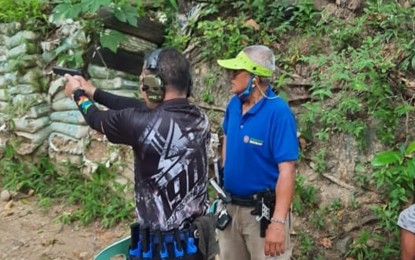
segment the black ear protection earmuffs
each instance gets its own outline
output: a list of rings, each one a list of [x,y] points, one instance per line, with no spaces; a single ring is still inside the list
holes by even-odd
[[[143,84],[142,91],[146,92],[149,101],[156,102],[161,102],[164,100],[165,90],[164,82],[163,81],[158,74],[158,68],[159,56],[162,49],[157,49],[150,53],[144,63],[144,69],[149,70],[152,74],[144,76],[142,79]]]
[[[159,102],[163,101],[164,97],[165,91],[164,85],[161,79],[157,75],[153,75],[152,74],[145,76],[142,78],[143,84],[142,91],[146,92],[148,100],[154,102]]]
[[[148,99],[153,102],[161,102],[164,100],[165,90],[165,83],[158,73],[159,68],[158,65],[159,60],[159,56],[162,50],[163,49],[156,49],[148,55],[144,63],[144,69],[149,70],[152,74],[143,77],[143,85],[142,90],[146,92]],[[190,75],[186,97],[190,97],[192,88],[192,80]]]
[[[190,81],[189,79],[188,87],[186,95],[186,96],[188,99],[191,95],[192,88],[193,82],[191,78],[191,75],[190,77]]]

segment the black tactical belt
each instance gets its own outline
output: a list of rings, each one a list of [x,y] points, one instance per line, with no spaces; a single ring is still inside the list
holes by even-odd
[[[231,204],[238,205],[236,206],[249,207],[254,207],[257,205],[258,201],[257,197],[256,196],[244,197],[240,197],[232,195],[231,196]]]

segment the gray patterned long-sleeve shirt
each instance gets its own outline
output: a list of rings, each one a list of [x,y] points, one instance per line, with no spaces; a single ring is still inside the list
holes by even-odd
[[[205,214],[208,207],[207,196],[208,160],[207,152],[210,139],[210,129],[207,116],[202,110],[185,99],[174,99],[163,102],[157,108],[150,110],[141,102],[134,99],[118,97],[97,89],[93,99],[113,109],[102,111],[97,108],[92,101],[88,99],[82,89],[75,92],[74,99],[89,125],[93,128],[105,134],[112,143],[126,144],[132,146],[135,156],[135,198],[136,210],[139,220],[150,226],[151,229],[169,230],[177,227],[181,227],[188,221]]]

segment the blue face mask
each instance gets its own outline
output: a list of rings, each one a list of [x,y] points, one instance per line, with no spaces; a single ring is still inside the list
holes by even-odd
[[[254,89],[252,86],[253,79],[255,78],[255,75],[251,75],[250,80],[249,80],[245,89],[245,90],[238,94],[237,95],[241,102],[245,101],[252,93]]]

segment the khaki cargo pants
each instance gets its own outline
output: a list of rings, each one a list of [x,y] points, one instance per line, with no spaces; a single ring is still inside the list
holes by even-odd
[[[253,208],[247,207],[243,207],[231,204],[228,204],[226,207],[229,214],[233,219],[223,231],[217,230],[218,234],[220,253],[220,259],[223,260],[290,260],[292,253],[292,247],[290,243],[290,225],[286,225],[286,238],[285,253],[277,257],[267,257],[264,253],[264,238],[260,238],[260,224],[250,212],[254,209]]]

